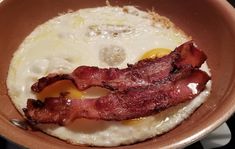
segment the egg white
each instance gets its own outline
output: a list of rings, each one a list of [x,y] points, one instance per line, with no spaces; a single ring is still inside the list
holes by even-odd
[[[22,109],[26,107],[27,98],[36,98],[35,94],[32,93],[30,89],[31,85],[40,78],[54,72],[61,73],[70,73],[77,67],[83,65],[105,67],[111,67],[110,64],[101,59],[100,53],[101,49],[112,47],[120,47],[124,52],[124,58],[117,63],[113,63],[112,67],[125,68],[127,63],[131,64],[136,63],[145,52],[155,48],[165,48],[173,50],[179,45],[191,39],[181,31],[175,28],[173,24],[167,19],[157,15],[161,20],[155,21],[153,14],[141,11],[132,6],[120,7],[107,7],[109,6],[85,9],[74,12],[67,13],[52,19],[37,27],[23,42],[15,53],[10,65],[7,81],[7,85],[10,97],[18,110],[23,114]],[[79,144],[97,146],[117,146],[123,144],[130,144],[150,138],[168,131],[176,126],[186,118],[199,106],[204,102],[209,94],[212,82],[208,82],[206,90],[197,97],[191,101],[166,110],[155,115],[147,117],[137,120],[121,122],[111,121],[102,121],[82,119],[78,119],[67,126],[61,126],[50,124],[40,124],[38,127],[46,133],[74,144]],[[121,30],[119,34],[114,36],[108,32],[113,30],[117,31]],[[209,73],[208,67],[205,62],[201,68]]]

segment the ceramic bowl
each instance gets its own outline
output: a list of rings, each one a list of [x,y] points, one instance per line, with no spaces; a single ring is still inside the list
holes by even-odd
[[[186,120],[180,125],[171,131],[165,134],[143,142],[135,144],[116,148],[136,149],[149,148],[181,148],[193,143],[209,133],[229,118],[235,110],[235,11],[233,7],[229,5],[227,1],[211,0],[205,0],[201,1],[193,0],[188,1],[182,0],[150,0],[146,1],[136,0],[110,0],[111,5],[135,5],[144,10],[154,8],[160,14],[170,18],[174,23],[191,36],[200,48],[203,49],[208,56],[208,63],[212,73],[212,93],[206,102],[199,108]],[[13,53],[28,34],[38,25],[56,16],[60,13],[70,10],[77,10],[81,8],[96,7],[105,5],[105,0],[49,0],[25,0],[21,1],[15,0],[0,0],[0,79],[0,134],[9,139],[28,148],[82,148],[87,149],[90,147],[83,147],[72,145],[38,131],[26,131],[12,125],[9,120],[13,118],[17,118],[22,119],[22,116],[16,110],[7,94],[6,80],[9,64],[12,57]]]

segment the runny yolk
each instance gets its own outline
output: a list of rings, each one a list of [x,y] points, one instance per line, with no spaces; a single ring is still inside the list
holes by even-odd
[[[162,48],[156,48],[154,49],[153,49],[149,51],[148,51],[145,53],[144,54],[140,59],[141,60],[148,58],[157,58],[155,57],[159,58],[164,56],[170,53],[172,51],[170,49]]]
[[[50,85],[44,89],[44,90],[37,94],[37,98],[40,99],[45,99],[47,97],[58,97],[63,96],[67,98],[74,99],[81,99],[83,95],[83,93],[77,90],[77,89],[74,84],[70,81],[66,80],[61,80],[63,81],[59,81],[51,85]]]

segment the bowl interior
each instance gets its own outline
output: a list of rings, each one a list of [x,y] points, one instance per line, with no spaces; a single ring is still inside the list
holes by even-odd
[[[195,141],[212,130],[228,118],[234,112],[235,106],[234,81],[235,57],[235,26],[233,25],[235,22],[234,11],[232,15],[232,8],[228,5],[226,1],[222,2],[206,0],[205,1],[163,0],[150,0],[146,1],[134,0],[124,0],[112,1],[110,0],[111,4],[120,6],[125,5],[135,5],[144,10],[154,8],[160,14],[166,16],[193,38],[199,47],[204,50],[208,57],[208,61],[212,74],[212,91],[211,95],[205,103],[189,118],[180,125],[171,131],[163,135],[141,143],[125,146],[125,148],[140,148],[147,147],[151,148],[162,147],[181,147],[186,145]],[[40,144],[40,148],[76,148],[79,146],[74,146],[40,132],[25,131],[15,127],[9,123],[9,119],[16,118],[22,118],[16,110],[10,100],[7,94],[7,90],[5,82],[10,61],[14,52],[27,35],[31,33],[34,28],[38,25],[61,13],[71,10],[77,10],[81,8],[104,6],[106,0],[88,0],[84,1],[70,0],[43,0],[37,1],[25,0],[22,2],[15,0],[4,0],[0,5],[0,72],[0,125],[0,131],[2,135],[14,141],[27,147],[36,147]],[[84,149],[89,147],[80,147]]]

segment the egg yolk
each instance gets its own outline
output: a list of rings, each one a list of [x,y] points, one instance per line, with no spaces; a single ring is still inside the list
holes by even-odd
[[[145,119],[145,117],[139,117],[141,118],[137,118],[128,120],[124,120],[123,119],[122,124],[127,125],[136,125],[140,123],[141,121]]]
[[[158,58],[162,57],[170,53],[172,51],[170,49],[162,48],[157,48],[153,49],[149,51],[148,51],[145,53],[144,54],[140,59],[141,60],[148,58],[152,58],[152,59],[157,57]]]
[[[59,97],[61,96],[72,99],[81,99],[83,95],[83,93],[77,90],[77,89],[74,84],[70,81],[66,80],[61,80],[63,81],[59,81],[51,85],[50,85],[43,90],[39,93],[37,94],[37,98],[40,99],[45,99],[47,97]]]

